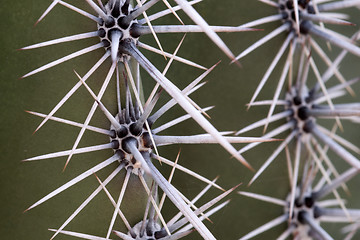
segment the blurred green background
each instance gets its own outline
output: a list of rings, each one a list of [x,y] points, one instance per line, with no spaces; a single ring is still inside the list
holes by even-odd
[[[98,39],[85,40],[26,51],[16,51],[22,47],[43,41],[74,34],[91,31],[96,28],[92,21],[61,6],[57,6],[37,27],[32,26],[52,1],[46,0],[25,0],[21,1],[3,1],[0,10],[2,16],[0,46],[1,122],[0,126],[1,138],[1,176],[0,180],[1,198],[0,235],[2,239],[49,239],[52,234],[46,229],[59,227],[74,210],[93,190],[98,184],[94,176],[87,179],[31,211],[23,213],[24,210],[42,197],[88,168],[112,155],[110,150],[74,156],[65,172],[62,172],[66,157],[27,163],[21,163],[22,159],[57,151],[71,149],[79,130],[59,123],[49,122],[37,133],[32,134],[42,119],[28,114],[23,110],[32,110],[47,114],[78,80],[73,72],[74,69],[83,76],[104,52],[99,50],[80,57],[25,79],[18,79],[23,75],[38,67],[75,51],[97,43]],[[203,34],[188,34],[178,54],[208,67],[221,60],[219,66],[206,78],[207,84],[191,97],[201,106],[217,106],[210,113],[212,123],[220,130],[237,130],[265,116],[267,109],[255,107],[247,111],[245,105],[250,99],[257,85],[280,46],[285,34],[276,38],[241,60],[242,68],[229,64],[227,57]],[[289,190],[284,153],[279,157],[251,187],[245,187],[254,174],[230,157],[228,153],[219,146],[171,146],[159,148],[161,156],[174,160],[181,147],[181,154],[179,163],[210,179],[220,176],[218,183],[227,189],[242,182],[239,190],[256,192],[284,199]],[[210,218],[214,223],[205,223],[218,239],[237,239],[253,229],[280,215],[283,210],[279,207],[232,194],[230,205]],[[271,7],[254,0],[221,1],[207,0],[195,7],[209,24],[236,26],[255,19],[276,13]],[[66,229],[104,236],[112,213],[111,204],[102,192]],[[56,115],[82,123],[92,104],[92,98],[82,87]],[[132,224],[138,222],[142,216],[144,197],[138,182],[133,178],[123,206],[124,213]],[[222,38],[236,54],[279,25],[275,23],[262,26],[265,31],[221,34]],[[201,71],[175,62],[167,75],[181,89],[199,75]],[[206,185],[182,173],[176,171],[174,184],[181,192],[191,199]],[[269,142],[243,155],[257,170],[278,144]],[[359,76],[360,59],[349,55],[341,65],[341,71],[348,80]],[[166,131],[170,134],[180,134],[201,133],[201,129],[190,120]],[[347,197],[349,207],[360,208],[359,176],[349,183],[352,195]],[[165,50],[172,53],[182,37],[182,34],[164,34],[159,37]],[[281,63],[258,99],[267,99],[272,96],[281,70]],[[344,123],[345,132],[340,134],[359,146],[359,125]],[[87,132],[79,146],[86,146],[107,143],[107,137]],[[97,92],[109,66],[108,62],[88,81],[92,88]],[[161,71],[166,63],[163,57],[141,50]],[[103,102],[115,113],[114,88],[108,88]],[[282,225],[258,237],[257,239],[275,239],[287,226]],[[109,127],[103,115],[98,111],[90,124],[105,128]],[[145,72],[143,76],[145,96],[149,94],[154,82]],[[180,108],[176,108],[164,116],[162,123],[184,114]],[[168,200],[163,211],[166,220],[177,212]],[[345,11],[352,16],[351,21],[360,25],[359,10]],[[359,27],[334,27],[349,36]],[[327,228],[336,240],[343,238],[338,233],[339,226]],[[172,15],[154,23],[160,24],[177,23]],[[110,189],[116,189],[123,180],[123,173],[111,184]],[[84,1],[69,1],[79,7],[91,11]],[[115,164],[99,173],[102,180],[114,168]],[[151,36],[146,36],[140,40],[156,47]],[[203,202],[219,194],[219,190],[212,190]],[[341,170],[346,169],[347,165],[335,160],[336,166]],[[358,97],[344,97],[344,101],[360,101]],[[245,136],[261,136],[261,130],[252,132]],[[163,166],[161,170],[166,177],[171,168]],[[339,51],[334,46],[330,55],[333,59]],[[193,233],[186,239],[201,239],[198,234]],[[163,93],[159,106],[170,98]],[[118,220],[115,229],[124,229],[123,224]],[[186,23],[192,23],[184,14],[179,14]],[[321,71],[326,68],[315,55]],[[164,7],[161,2],[151,12]],[[360,88],[358,83],[354,88],[358,94]],[[58,235],[57,239],[72,239]],[[331,127],[331,123],[323,122]]]

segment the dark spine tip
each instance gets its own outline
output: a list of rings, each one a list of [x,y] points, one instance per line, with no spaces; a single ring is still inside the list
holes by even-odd
[[[120,17],[117,22],[118,22],[118,24],[121,28],[125,30],[126,29],[129,27],[130,23],[131,22],[129,22],[127,17]]]
[[[312,208],[315,202],[313,198],[311,197],[306,197],[305,200],[305,204],[308,208]]]
[[[111,12],[111,15],[115,18],[119,17],[120,15],[120,1],[116,1],[113,8]]]
[[[293,9],[294,7],[293,0],[288,0],[286,3],[286,7],[289,9]]]
[[[293,129],[298,129],[297,124],[298,126],[298,120],[294,118],[291,118],[289,122],[291,122],[293,126]],[[293,115],[291,116],[294,116],[294,112]]]
[[[114,26],[115,24],[115,19],[113,17],[109,17],[109,19],[105,21],[105,27],[110,28]]]
[[[135,118],[136,120],[135,121],[139,119],[140,117],[140,113],[138,105],[137,107],[137,102],[135,102],[136,107],[134,108],[135,112]]]
[[[312,198],[315,202],[320,196],[321,198],[321,194],[318,193],[320,192],[313,192],[311,198],[312,196]]]
[[[313,101],[313,100],[315,97],[317,90],[314,88],[310,90],[308,94],[308,97],[306,97],[305,101],[308,103],[312,101]]]
[[[148,132],[144,132],[142,136],[143,144],[146,148],[151,148],[153,147],[153,143],[151,139],[150,134]]]
[[[290,113],[289,117],[292,118],[293,118],[295,114],[293,109],[289,109]]]
[[[299,118],[304,121],[304,120],[308,119],[308,118],[310,114],[309,115],[309,111],[308,107],[304,106],[302,108],[301,106],[298,110],[298,114],[297,112]]]
[[[114,130],[110,130],[109,136],[112,138],[116,138],[116,131]]]
[[[314,7],[309,5],[307,8],[307,12],[311,14],[316,14]]]
[[[291,18],[294,22],[296,20],[295,11],[291,11]]]
[[[130,14],[129,13],[129,4],[127,1],[126,4],[125,2],[121,8],[122,13],[126,15]]]
[[[126,124],[130,124],[131,121],[130,116],[126,115],[125,114],[125,119],[124,119]],[[120,49],[119,50],[120,53],[126,53],[122,51],[121,51],[123,49],[122,47],[121,49],[121,50]],[[119,47],[120,45],[119,49],[120,47],[123,45],[121,43],[123,42],[121,42],[120,44]]]
[[[111,144],[112,142],[112,148],[115,149],[119,149],[120,145],[118,140],[112,140]]]
[[[161,231],[156,231],[154,235],[156,239],[164,238],[164,237],[168,236],[165,230],[159,230]]]
[[[101,18],[99,18],[98,24],[101,26],[105,25],[104,24],[104,20]]]
[[[296,198],[294,203],[297,208],[298,208],[302,207],[302,204],[298,198],[297,199]]]
[[[132,229],[130,232],[131,237],[135,239],[137,236]]]
[[[136,52],[134,48],[136,48],[134,44],[133,44],[131,39],[127,38],[126,38],[120,42],[119,48],[119,52],[133,56],[137,53]],[[131,119],[127,119],[127,117],[125,117],[125,120],[128,124],[130,120]]]
[[[131,144],[136,146],[137,149],[139,146],[138,141],[133,137],[129,137],[125,139],[122,142],[122,149],[126,152],[130,154],[131,154],[131,148],[129,148],[130,143]]]
[[[312,100],[312,98],[310,97],[306,97],[305,100],[306,103],[310,103]]]
[[[313,26],[312,22],[308,20],[305,20],[301,22],[300,27],[300,32],[303,34],[308,34]]]
[[[295,96],[293,99],[293,103],[298,106],[299,105],[303,102],[302,101],[300,97],[299,96]]]
[[[306,0],[298,0],[298,5],[304,8],[305,6],[306,8]]]
[[[300,211],[298,214],[298,218],[297,216],[298,221],[302,224],[306,224],[306,218],[308,213],[305,211]]]
[[[116,32],[121,34],[121,37],[123,35],[120,29],[115,28],[108,31],[108,39],[112,40],[110,39],[112,39],[112,34],[116,33]],[[121,41],[121,38],[120,39]]]
[[[106,48],[110,46],[110,42],[109,41],[104,39],[105,40],[100,41],[104,44],[105,49]]]
[[[321,208],[320,208],[316,206],[315,206],[313,210],[313,215],[316,220],[317,218],[321,217],[322,213],[322,212]]]
[[[304,132],[308,133],[312,132],[312,131],[314,127],[314,122],[312,120],[308,120],[308,122],[307,120],[303,128]]]
[[[284,20],[288,19],[289,16],[288,13],[284,12],[282,14],[282,19]]]
[[[156,239],[152,238],[153,234],[153,230],[152,232],[151,226],[147,226],[146,229],[146,233],[148,237],[147,240],[154,240]]]
[[[125,154],[122,150],[118,149],[115,154],[118,156],[120,160],[124,160],[125,158]]]
[[[153,119],[150,117],[147,119],[147,122],[150,128],[151,128],[154,123]]]
[[[100,28],[97,33],[100,38],[104,38],[106,35],[106,31],[102,28]]]
[[[128,129],[125,127],[123,127],[117,131],[117,134],[119,138],[123,138],[128,135]]]
[[[139,136],[141,134],[142,126],[139,126],[135,123],[134,123],[130,125],[130,130],[131,134],[135,136]]]
[[[130,117],[132,122],[136,122],[137,120],[136,116],[135,115],[135,111],[131,111],[130,113]]]
[[[135,38],[139,38],[141,35],[141,30],[140,32],[141,25],[136,23],[135,23],[131,25],[130,30],[130,35]]]

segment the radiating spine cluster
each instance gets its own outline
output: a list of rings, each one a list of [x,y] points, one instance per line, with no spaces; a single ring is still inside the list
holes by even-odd
[[[32,45],[21,49],[32,49],[72,41],[98,37],[100,42],[75,52],[36,69],[23,76],[25,78],[87,53],[97,50],[105,51],[102,57],[82,77],[75,71],[77,83],[56,105],[48,114],[29,112],[44,119],[36,130],[37,132],[49,119],[81,128],[72,149],[29,158],[23,161],[34,161],[66,156],[65,170],[73,155],[103,150],[113,150],[112,155],[51,192],[30,206],[29,210],[47,201],[94,174],[100,184],[65,221],[59,228],[50,230],[55,232],[52,239],[60,234],[86,239],[107,239],[119,237],[126,240],[174,240],[184,238],[195,230],[204,239],[217,239],[203,221],[209,219],[210,215],[226,206],[228,201],[213,207],[237,187],[226,191],[216,183],[177,163],[180,153],[174,162],[160,155],[158,150],[161,146],[179,144],[219,144],[243,165],[252,170],[254,169],[241,154],[265,142],[279,141],[278,145],[269,157],[261,160],[262,165],[251,180],[250,185],[285,151],[287,158],[290,190],[283,200],[243,191],[238,194],[283,206],[283,211],[280,216],[245,235],[241,240],[250,239],[282,223],[287,223],[287,229],[276,239],[305,239],[328,240],[333,239],[320,224],[327,221],[353,223],[343,230],[348,233],[347,239],[351,239],[359,228],[360,210],[347,209],[338,191],[340,187],[349,192],[345,183],[359,174],[360,161],[356,154],[360,154],[359,148],[335,132],[339,129],[344,130],[343,121],[360,122],[360,103],[333,103],[339,97],[354,93],[353,87],[359,79],[346,80],[338,68],[348,52],[360,58],[360,49],[356,43],[360,36],[360,30],[350,38],[327,28],[328,24],[353,26],[344,14],[329,12],[335,10],[360,6],[360,0],[277,0],[259,0],[275,9],[274,14],[236,27],[224,26],[209,26],[192,5],[201,1],[173,0],[177,5],[173,7],[167,0],[110,0],[106,2],[89,0],[84,1],[94,13],[87,12],[63,0],[54,0],[37,22],[41,21],[56,5],[61,5],[92,20],[95,31],[73,35]],[[269,106],[269,112],[265,118],[242,129],[232,136],[233,131],[219,132],[206,117],[211,107],[201,107],[188,96],[205,85],[202,81],[217,65],[208,68],[176,55],[184,39],[180,42],[174,53],[169,53],[164,50],[157,35],[163,33],[189,33],[204,32],[232,61],[236,62],[278,35],[286,33],[285,39],[259,84],[248,106]],[[65,230],[69,223],[103,190],[114,208],[106,236],[100,236]],[[253,27],[271,22],[279,22],[280,26],[253,44],[236,57],[216,33],[254,31]],[[146,209],[142,219],[136,223],[130,223],[120,208],[132,176],[136,176],[147,196]],[[95,101],[83,123],[53,116],[83,85]],[[174,60],[205,71],[201,75],[181,90],[165,75]],[[209,185],[191,201],[171,183],[175,168]],[[272,100],[255,101],[284,55],[286,59]],[[194,135],[161,135],[163,131],[188,119],[194,119],[205,132]],[[102,81],[100,91],[95,94],[87,82],[98,68],[109,60],[111,65]],[[110,142],[88,147],[78,147],[86,130],[107,136]],[[157,120],[175,105],[179,105],[186,113],[158,127],[154,127]],[[162,72],[143,54],[140,48],[162,55],[169,61]],[[167,223],[161,212],[167,196],[180,212]],[[114,199],[106,186],[121,172],[126,172],[123,184],[118,189],[118,198]],[[200,207],[195,206],[198,199],[208,191],[211,186],[225,192]],[[325,44],[338,46],[342,52],[332,61],[317,39],[323,39]],[[98,107],[101,111],[109,129],[101,128],[89,125]],[[179,21],[180,25],[155,25],[152,21],[171,14]],[[117,110],[113,114],[102,100],[106,91],[117,92],[112,102]],[[156,82],[150,94],[145,98],[141,89],[142,81],[147,81],[149,75]],[[264,136],[260,138],[236,136],[260,127],[264,127]],[[157,161],[172,168],[169,179],[164,178],[161,168],[152,162]],[[142,35],[152,34],[159,49],[142,42]],[[96,174],[99,170],[114,167],[112,172],[103,182]],[[342,159],[350,168],[340,174],[334,162]],[[171,99],[155,111],[155,106],[162,95],[167,93]],[[176,12],[183,11],[196,25],[186,25]],[[312,53],[317,54],[327,67],[326,71],[319,70]],[[163,4],[166,9],[150,15],[146,14],[156,4]],[[116,220],[119,216],[124,223],[128,232],[117,231]],[[328,129],[321,124],[324,118],[334,120],[334,128]],[[239,151],[234,148],[233,143],[250,143]],[[282,121],[280,126],[265,133],[275,121]],[[320,200],[332,193],[335,199]],[[140,76],[140,67],[146,72],[148,76]],[[331,78],[336,78],[340,83],[331,84]]]
[[[355,42],[359,37],[358,31],[350,39],[327,28],[324,24],[354,25],[344,20],[342,14],[327,12],[360,5],[360,1],[323,1],[282,0],[278,1],[261,1],[278,9],[278,14],[253,21],[242,26],[251,27],[280,20],[281,26],[259,40],[237,57],[241,58],[281,33],[288,32],[285,40],[262,79],[251,100],[249,106],[270,106],[267,117],[240,130],[236,134],[241,134],[260,127],[264,127],[264,133],[272,123],[281,121],[280,125],[267,132],[264,136],[269,138],[274,137],[284,136],[284,139],[265,160],[250,182],[251,185],[284,151],[286,156],[288,165],[283,168],[288,169],[290,180],[290,191],[285,201],[258,194],[240,191],[242,195],[283,206],[284,214],[245,235],[241,240],[250,239],[282,223],[288,222],[287,230],[276,239],[286,239],[290,238],[302,240],[309,239],[325,240],[334,239],[319,223],[326,222],[353,222],[359,219],[359,210],[346,208],[344,200],[340,196],[337,188],[341,187],[347,192],[352,191],[344,184],[360,172],[360,160],[356,155],[360,154],[360,149],[337,133],[337,129],[346,130],[345,121],[359,119],[360,114],[357,102],[353,103],[335,103],[339,97],[345,96],[349,93],[355,95],[352,86],[358,82],[358,77],[348,81],[339,70],[339,66],[348,52],[360,57],[359,48]],[[287,48],[288,53],[274,96],[271,100],[255,101]],[[332,44],[343,49],[333,61],[317,42],[318,38],[325,40],[326,45]],[[350,169],[341,175],[337,169],[337,162],[342,159]],[[322,73],[315,60],[314,52],[328,68]],[[251,143],[239,151],[243,153],[259,145],[259,143]],[[333,120],[334,125],[331,130],[326,127],[324,119]],[[332,200],[317,201],[332,193],[336,197]],[[339,83],[334,84],[332,78],[336,79]],[[320,180],[317,185],[312,185],[316,180]],[[275,113],[275,108],[282,109]],[[286,92],[282,89],[287,86]]]

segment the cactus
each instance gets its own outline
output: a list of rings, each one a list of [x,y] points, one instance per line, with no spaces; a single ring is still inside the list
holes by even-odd
[[[177,0],[147,1],[144,5],[136,1],[38,1],[28,1],[24,3],[11,2],[2,4],[6,27],[12,34],[3,35],[3,114],[3,157],[5,165],[2,184],[4,213],[3,238],[25,239],[143,239],[145,229],[155,238],[166,239],[169,232],[175,233],[173,239],[246,239],[259,234],[258,239],[344,239],[358,238],[359,180],[358,94],[359,38],[359,0],[320,1],[317,6],[313,1],[196,1]],[[232,200],[213,207],[218,211],[209,217],[196,210],[212,199],[219,199],[228,194]],[[177,232],[165,223],[179,210],[192,225]],[[188,204],[208,183],[211,187],[199,203]],[[146,19],[165,8],[168,14],[149,25]],[[58,42],[45,42],[43,49],[38,45],[23,48],[16,53],[13,49],[61,37]],[[272,207],[254,198],[282,205],[282,209]],[[153,116],[171,102],[161,118]],[[305,207],[299,203],[304,199],[316,202]],[[86,207],[78,214],[72,215],[79,206],[86,203]],[[272,219],[276,219],[266,227],[253,230]],[[162,200],[162,191],[170,197],[171,202]],[[330,202],[339,204],[338,210],[325,204]],[[332,220],[332,225],[323,224],[322,217]],[[239,182],[245,183],[236,188],[240,194],[231,193]],[[114,10],[118,3],[123,5],[118,14]],[[314,211],[321,217],[310,218]],[[336,33],[348,36],[349,42]],[[244,133],[255,137],[235,136]],[[281,227],[265,230],[281,223]],[[133,135],[121,135],[124,130]],[[210,180],[220,175],[216,183]],[[223,194],[217,188],[229,190]],[[348,226],[337,222],[351,222]],[[92,14],[88,15],[73,6]],[[327,196],[336,200],[322,199]],[[113,206],[121,204],[120,210]],[[288,223],[293,215],[296,219]]]

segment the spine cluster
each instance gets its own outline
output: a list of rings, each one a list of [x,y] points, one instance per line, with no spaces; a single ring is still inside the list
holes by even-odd
[[[94,65],[82,62],[88,69],[85,74],[78,73],[75,64],[74,85],[58,103],[52,103],[48,113],[28,112],[43,119],[36,131],[44,127],[49,120],[78,128],[72,148],[46,154],[29,158],[23,161],[47,161],[54,158],[65,157],[64,172],[79,155],[99,151],[105,152],[103,159],[94,158],[94,164],[70,180],[62,184],[26,209],[31,210],[89,178],[96,178],[98,183],[81,204],[76,206],[60,226],[49,226],[53,234],[51,239],[62,235],[67,239],[122,239],[126,240],[227,239],[231,236],[244,240],[256,237],[266,239],[327,240],[343,238],[347,240],[359,238],[360,209],[346,205],[346,198],[351,198],[350,192],[358,192],[359,188],[347,187],[348,181],[358,177],[360,170],[360,146],[343,137],[342,130],[359,135],[359,128],[347,129],[350,121],[353,126],[360,123],[360,104],[355,97],[360,78],[359,74],[347,79],[349,74],[341,71],[341,65],[351,54],[357,61],[352,64],[356,73],[360,64],[360,29],[351,22],[358,16],[347,15],[346,11],[360,8],[360,0],[261,0],[258,5],[269,10],[270,14],[246,23],[233,21],[233,26],[210,25],[204,17],[196,11],[196,6],[202,4],[205,9],[207,2],[182,0],[115,0],[103,1],[87,0],[76,2],[54,0],[36,23],[46,24],[46,16],[56,8],[64,7],[74,14],[80,14],[93,24],[94,28],[90,33],[79,29],[79,33],[31,45],[22,49],[27,50],[86,39],[94,40],[92,44],[46,64],[22,76],[36,78],[38,72],[51,71],[53,67],[94,51],[100,52],[101,56]],[[244,82],[242,88],[255,85],[255,92],[250,94],[248,108],[252,109],[241,117],[245,120],[258,105],[266,110],[262,118],[237,131],[213,124],[209,115],[213,106],[201,106],[190,97],[194,93],[204,97],[203,87],[214,69],[221,69],[225,65],[217,63],[209,67],[178,55],[180,49],[190,52],[195,49],[182,47],[185,35],[174,50],[168,50],[163,47],[161,35],[165,34],[191,34],[200,33],[222,51],[238,74],[222,81],[232,81],[235,88],[239,88],[237,78]],[[262,219],[252,225],[252,230],[244,234],[242,220],[248,218],[222,219],[232,229],[230,234],[212,228],[219,223],[208,224],[214,213],[249,208],[242,204],[231,204],[223,199],[230,195],[235,199],[249,198],[279,208],[278,215],[267,222]],[[112,213],[104,227],[104,232],[85,232],[70,227],[100,193],[105,193]],[[181,163],[181,152],[175,157],[167,156],[164,146],[197,145],[196,151],[202,151],[202,144],[219,144],[223,159],[215,159],[209,156],[187,160],[185,164],[193,161],[200,162],[203,169],[191,169]],[[225,167],[237,161],[243,166],[238,173],[238,181],[247,181],[241,177],[254,171],[248,186],[233,182],[233,187],[226,191],[213,176],[202,176],[199,172],[214,167],[219,160]],[[65,118],[55,117],[58,111],[81,88],[85,88],[93,103],[83,121],[78,122]],[[265,69],[255,69],[262,74],[262,79],[242,78],[241,62],[244,57],[243,68],[250,68],[245,60],[250,53],[259,51],[270,41],[278,42],[274,55],[267,58],[269,66]],[[280,185],[272,186],[276,191],[280,189],[284,196],[272,196],[252,191],[252,185],[266,180],[266,172],[275,165],[287,175]],[[177,189],[174,173],[180,171],[185,174],[187,179],[199,181],[206,186],[194,198]],[[142,192],[142,215],[129,217],[124,205],[133,202],[127,195],[129,191]],[[167,74],[174,61],[201,71],[200,75],[189,78],[188,74],[171,78]],[[234,54],[222,38],[221,33],[231,33],[242,51],[239,55]],[[84,147],[81,142],[86,132],[98,133],[99,143]],[[241,37],[255,31],[259,37],[249,47],[242,44]],[[196,135],[178,125],[186,121],[198,125],[201,130]],[[145,51],[157,54],[159,59],[166,62],[166,69],[159,69]],[[179,211],[170,219],[165,198]],[[96,110],[101,113],[102,127],[92,125]],[[263,136],[253,137],[238,136],[260,128]],[[232,109],[241,108],[245,103],[233,101]],[[341,31],[346,28],[353,30],[353,36],[347,36]],[[231,97],[220,90],[215,98]],[[271,228],[277,228],[276,236],[266,235]],[[326,222],[335,222],[336,231],[327,227]],[[251,159],[251,152],[262,152],[257,159]],[[182,112],[177,117],[172,115],[175,106]],[[113,181],[121,176],[123,180],[114,187]],[[244,11],[254,12],[258,9],[239,9],[239,15]],[[271,95],[270,99],[261,99],[264,92]],[[207,197],[209,191],[215,191],[216,197]],[[94,91],[94,85],[101,85],[100,90]],[[172,17],[176,24],[165,22]],[[144,34],[153,38],[150,44]],[[104,100],[108,92],[113,98]],[[233,116],[231,111],[223,119]],[[228,178],[219,171],[220,178]],[[246,143],[241,149],[237,143]],[[227,2],[216,1],[219,6]],[[261,149],[271,149],[269,154]],[[106,70],[99,74],[101,68]]]

